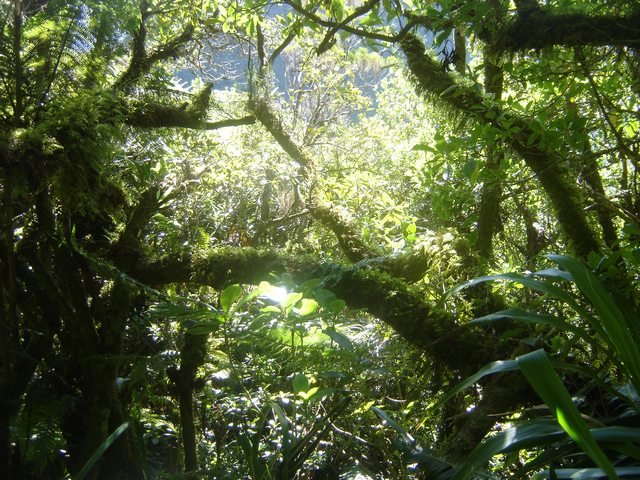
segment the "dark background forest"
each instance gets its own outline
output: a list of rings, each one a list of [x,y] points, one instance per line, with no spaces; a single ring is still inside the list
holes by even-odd
[[[364,0],[107,0],[3,0],[0,51],[0,477],[6,479],[287,479],[640,478],[640,337],[638,281],[640,270],[640,3],[629,0]]]

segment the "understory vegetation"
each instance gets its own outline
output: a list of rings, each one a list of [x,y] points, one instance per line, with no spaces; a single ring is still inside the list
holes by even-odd
[[[640,109],[640,4],[631,0],[493,0],[280,0],[3,0],[0,41],[0,477],[4,479],[249,479],[253,480],[534,478],[539,479],[640,478]]]

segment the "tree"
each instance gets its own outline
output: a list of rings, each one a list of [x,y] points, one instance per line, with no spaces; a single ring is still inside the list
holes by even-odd
[[[362,309],[387,324],[446,374],[432,376],[431,392],[440,391],[448,380],[469,376],[489,361],[519,354],[523,344],[490,331],[468,328],[462,316],[485,314],[512,297],[475,290],[452,311],[438,302],[444,290],[475,275],[500,270],[503,264],[538,266],[541,252],[563,249],[590,261],[618,247],[621,224],[638,220],[636,169],[638,158],[638,12],[635,2],[586,2],[570,9],[559,3],[517,2],[515,11],[501,1],[391,3],[373,0],[360,4],[286,1],[278,7],[271,2],[108,2],[15,1],[2,5],[6,19],[0,45],[2,85],[0,191],[2,214],[0,266],[0,399],[0,470],[6,479],[38,475],[25,459],[30,443],[15,427],[47,395],[64,400],[64,411],[52,421],[69,456],[59,468],[75,475],[113,431],[140,406],[118,383],[136,368],[131,356],[146,356],[142,322],[154,303],[185,297],[223,305],[225,287],[234,284],[256,285],[270,276],[287,274],[297,286],[314,277],[351,309]],[[493,426],[496,415],[531,403],[531,390],[521,378],[505,375],[483,383],[468,414],[470,400],[459,403],[453,428],[442,418],[441,450],[451,458],[469,452]],[[185,471],[198,469],[193,400],[199,372],[206,361],[207,335],[218,331],[216,308],[206,309],[217,320],[194,334],[189,322],[169,377],[180,401]],[[91,471],[92,478],[145,478],[139,429],[129,427]],[[392,71],[401,62],[420,97],[409,92],[402,74],[394,70],[374,98],[381,115],[354,113],[348,105],[366,106],[368,94],[356,63],[377,63]],[[247,87],[223,92],[209,81],[217,60],[250,66],[238,76]],[[294,463],[305,462],[327,431],[314,425],[301,443]],[[283,67],[295,72],[294,90],[285,93],[279,83]],[[384,106],[385,95],[406,99],[411,109]],[[321,416],[327,423],[348,408],[339,402]],[[619,291],[631,295],[633,282],[620,274]],[[177,77],[202,76],[185,89],[176,84]],[[379,199],[351,194],[350,187],[378,193]],[[229,135],[214,136],[221,128],[243,127]],[[311,391],[298,376],[297,393]],[[46,467],[51,473],[59,460],[52,457]],[[386,49],[379,56],[366,49]],[[368,138],[356,137],[367,127]]]

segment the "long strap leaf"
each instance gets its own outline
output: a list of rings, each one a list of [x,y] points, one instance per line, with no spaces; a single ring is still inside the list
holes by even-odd
[[[76,475],[74,480],[83,480],[109,447],[120,437],[129,426],[129,422],[125,422],[117,428],[100,446],[93,454],[85,464],[78,474]]]
[[[625,315],[618,305],[613,297],[605,288],[596,276],[583,264],[569,257],[557,255],[550,255],[549,258],[571,274],[577,287],[589,300],[598,314],[604,334],[604,338],[616,352],[631,377],[631,381],[637,390],[640,391],[640,350],[632,330],[628,324]]]
[[[551,362],[543,350],[538,350],[521,356],[516,359],[519,367],[528,381],[547,405],[556,415],[559,424],[569,435],[602,470],[612,479],[618,478],[615,470],[607,457],[595,441],[589,428],[582,418],[565,387],[555,371]]]

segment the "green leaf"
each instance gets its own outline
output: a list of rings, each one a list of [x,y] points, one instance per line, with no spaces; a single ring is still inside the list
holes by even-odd
[[[193,325],[186,328],[187,332],[192,335],[202,335],[211,333],[215,332],[219,329],[221,322],[217,320],[206,320],[197,322]],[[183,325],[184,326],[187,322],[184,322]]]
[[[298,396],[299,396],[304,400],[308,400],[315,394],[319,391],[319,387],[311,387],[308,391],[304,392],[305,391],[298,392]]]
[[[307,400],[311,402],[320,401],[327,397],[334,395],[336,392],[336,388],[321,388],[312,393],[310,391],[315,389],[310,389],[307,395]]]
[[[353,345],[349,338],[344,335],[333,328],[327,328],[322,331],[327,335],[342,348],[348,351],[353,351],[354,349]]]
[[[259,311],[266,313],[280,313],[281,311],[281,309],[273,305],[269,305],[264,307]]]
[[[518,309],[508,309],[481,317],[468,322],[468,325],[473,325],[497,322],[507,320],[513,320],[525,323],[542,324],[553,326],[563,331],[570,331],[590,343],[594,340],[590,337],[584,330],[554,316],[548,315],[544,315],[525,311]]]
[[[441,303],[451,296],[466,288],[474,286],[490,281],[505,280],[519,283],[534,290],[544,293],[564,302],[581,315],[588,316],[588,312],[581,308],[571,296],[562,289],[546,281],[539,281],[530,276],[522,275],[515,273],[500,274],[480,277],[460,284],[446,292],[441,300]]]
[[[460,480],[469,478],[470,474],[486,465],[492,457],[500,453],[505,453],[531,447],[538,447],[555,442],[567,436],[555,420],[547,419],[541,419],[525,423],[508,429],[496,435],[489,437],[476,447],[467,457],[464,463],[454,476],[452,480]]]
[[[372,411],[382,419],[388,425],[392,428],[401,436],[410,443],[414,443],[415,439],[401,426],[393,419],[383,410],[378,407],[373,406],[369,409]]]
[[[76,475],[74,480],[83,480],[106,451],[125,431],[129,426],[129,422],[124,422],[106,439],[92,455],[77,475]]]
[[[319,305],[315,300],[311,299],[303,298],[300,302],[300,306],[297,313],[301,316],[307,316],[312,314],[316,312],[319,306]]]
[[[224,312],[228,312],[233,304],[242,296],[242,288],[238,284],[230,285],[223,290],[220,295],[220,304]]]
[[[517,370],[518,368],[517,364],[515,360],[503,360],[492,362],[482,367],[479,371],[463,380],[454,387],[443,394],[435,403],[432,407],[434,409],[439,407],[465,389],[473,385],[485,376],[500,373]]]
[[[332,313],[337,315],[338,314],[342,312],[346,307],[346,302],[342,299],[335,299],[330,303],[330,307],[329,308]]]
[[[412,147],[411,151],[426,151],[433,152],[436,150],[429,144],[419,143],[421,144],[416,144]]]
[[[638,347],[638,340],[629,324],[637,319],[626,319],[625,315],[612,296],[605,288],[596,276],[583,264],[569,257],[557,255],[551,255],[548,257],[565,270],[570,273],[576,285],[589,300],[598,314],[600,321],[604,338],[616,352],[625,369],[629,374],[636,390],[640,391],[640,351]],[[594,323],[593,328],[600,327]]]
[[[308,377],[302,373],[298,373],[293,377],[292,384],[294,393],[307,392],[310,387],[310,382]]]
[[[336,20],[341,21],[344,17],[345,15],[344,2],[343,0],[331,0],[330,6],[330,10],[333,15],[336,19]]]
[[[296,303],[302,299],[303,294],[298,292],[293,292],[286,295],[280,304],[282,309],[286,311],[291,309]]]
[[[326,289],[317,289],[314,296],[317,302],[324,308],[331,310],[331,303],[337,298],[334,293]]]
[[[516,360],[520,369],[528,381],[546,404],[556,415],[558,422],[569,435],[585,452],[589,457],[613,479],[617,478],[614,468],[604,453],[596,443],[591,433],[553,367],[544,350],[538,350],[518,357]]]
[[[286,414],[280,405],[273,402],[270,404],[273,411],[276,415],[281,426],[284,438],[286,437],[290,427],[288,418],[287,418]]]
[[[154,315],[167,317],[180,322],[182,324],[189,321],[194,322],[214,318],[219,318],[219,312],[212,308],[192,307],[177,303],[165,302],[151,306],[150,313]],[[183,301],[191,301],[188,299],[180,299]]]
[[[463,167],[463,174],[469,179],[470,179],[477,168],[477,163],[474,159],[470,158],[466,162]]]
[[[238,442],[242,449],[244,454],[244,456],[248,463],[252,479],[261,479],[266,477],[266,467],[259,453],[259,445],[253,443],[248,435],[243,434],[238,437]]]
[[[555,478],[559,480],[567,479],[578,480],[588,480],[605,479],[609,477],[606,472],[599,468],[591,468],[571,469],[567,468],[565,469],[557,469],[553,470],[553,477],[551,477],[551,473],[546,470],[535,474],[530,478],[533,480],[546,480],[550,478]],[[624,478],[626,477],[635,479],[640,478],[640,467],[618,467],[615,469],[618,476]]]

